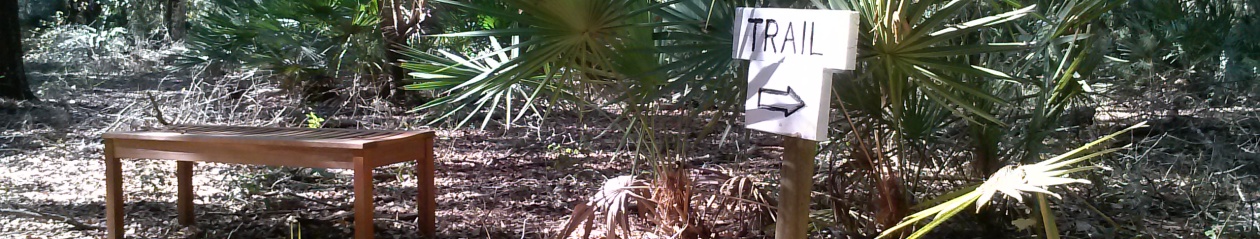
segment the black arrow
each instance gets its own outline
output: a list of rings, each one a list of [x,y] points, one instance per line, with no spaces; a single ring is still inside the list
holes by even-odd
[[[799,96],[795,93],[793,89],[789,86],[786,91],[782,91],[778,90],[761,88],[758,92],[758,108],[763,109],[782,112],[785,117],[789,116],[806,106]],[[792,103],[788,104],[780,103],[783,102],[787,102],[786,100],[770,101],[774,103],[766,104],[762,104],[762,97],[766,94],[772,95],[769,97],[782,96],[790,97]]]

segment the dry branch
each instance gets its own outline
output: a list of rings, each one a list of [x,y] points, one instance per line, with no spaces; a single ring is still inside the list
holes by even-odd
[[[34,212],[18,209],[8,209],[0,208],[0,215],[5,215],[30,218],[50,220],[54,220],[66,223],[72,226],[74,230],[99,230],[103,227],[88,225],[70,217],[54,214]]]
[[[165,119],[157,101],[155,96],[150,92],[146,92],[146,96],[147,95],[152,107],[155,112],[155,117],[159,123],[165,126],[169,126],[172,124]]]

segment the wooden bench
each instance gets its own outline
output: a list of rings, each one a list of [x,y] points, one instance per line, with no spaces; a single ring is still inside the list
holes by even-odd
[[[412,160],[416,160],[415,173],[418,177],[417,200],[420,233],[431,239],[435,234],[435,201],[433,149],[434,135],[433,131],[398,131],[331,129],[242,127],[222,126],[172,126],[162,130],[104,133],[107,196],[106,201],[107,238],[122,239],[124,232],[124,204],[121,158],[140,158],[177,160],[178,196],[177,202],[178,220],[181,225],[194,225],[192,177],[193,162],[209,162],[285,166],[352,169],[354,194],[354,238],[362,239],[373,238],[373,181],[372,170],[377,167]]]

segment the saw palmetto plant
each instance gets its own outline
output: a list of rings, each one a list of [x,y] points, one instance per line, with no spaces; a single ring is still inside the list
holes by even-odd
[[[695,101],[705,105],[713,104],[731,107],[737,104],[732,96],[742,93],[739,89],[743,82],[738,80],[716,81],[708,79],[730,79],[737,74],[732,58],[734,12],[730,11],[738,4],[732,1],[682,1],[675,4],[652,11],[665,23],[676,23],[662,27],[652,38],[657,41],[657,50],[662,56],[662,64],[656,71],[668,76],[661,84],[661,90],[656,91],[657,95],[648,95],[647,98],[656,98],[668,94],[677,94],[676,101]]]
[[[657,60],[653,54],[651,32],[656,24],[647,19],[649,12],[669,4],[630,0],[610,1],[505,1],[501,4],[440,0],[435,2],[454,9],[478,13],[495,20],[493,29],[435,35],[429,37],[460,38],[513,37],[521,40],[506,46],[494,45],[482,54],[466,57],[448,54],[434,57],[414,57],[406,64],[440,66],[423,72],[439,74],[493,57],[500,57],[493,67],[479,69],[479,74],[468,74],[455,77],[433,77],[418,74],[417,81],[410,89],[434,91],[440,97],[419,107],[417,111],[448,109],[438,120],[461,114],[460,126],[480,114],[483,126],[493,118],[505,119],[507,125],[531,112],[541,115],[539,103],[547,103],[547,110],[563,105],[581,109],[610,102],[600,102],[613,97],[594,97],[607,95],[630,96],[632,91],[637,92],[653,89],[654,82],[661,82],[660,74],[653,73]],[[509,51],[515,52],[513,57],[502,58]],[[427,54],[420,51],[412,51],[416,55]]]
[[[444,50],[436,50],[439,54],[434,54],[412,48],[403,51],[403,55],[411,59],[401,64],[403,68],[412,71],[409,75],[423,80],[405,87],[409,90],[426,90],[442,92],[443,97],[420,106],[417,111],[437,107],[451,107],[450,110],[433,119],[435,121],[450,119],[460,113],[465,115],[453,118],[462,126],[477,116],[468,112],[490,111],[490,114],[499,114],[506,117],[505,121],[510,122],[531,112],[537,114],[541,112],[533,103],[556,99],[574,99],[569,89],[560,84],[553,84],[547,82],[550,69],[544,69],[532,76],[523,76],[514,83],[505,85],[505,89],[492,90],[490,95],[465,94],[456,90],[469,86],[471,81],[491,77],[495,71],[503,68],[504,64],[520,60],[522,49],[506,49],[520,43],[520,37],[513,36],[506,47],[495,37],[489,37],[489,48],[477,55],[469,56]],[[481,128],[490,123],[491,117],[487,116],[480,121]],[[530,103],[520,104],[517,99],[530,99]],[[538,98],[539,94],[550,97]],[[456,105],[455,102],[468,102]]]
[[[862,19],[859,44],[859,66],[851,80],[838,84],[835,91],[845,118],[840,121],[853,124],[853,137],[839,136],[838,141],[851,141],[848,151],[869,174],[878,199],[875,204],[875,219],[870,227],[887,228],[910,213],[911,195],[906,194],[910,185],[934,155],[928,154],[927,147],[932,145],[931,133],[939,131],[957,118],[976,124],[1005,127],[1007,123],[996,115],[992,108],[1009,104],[1007,99],[985,89],[982,83],[1011,81],[1015,78],[987,64],[984,60],[1006,53],[1029,49],[1030,43],[992,36],[992,28],[1030,15],[1036,7],[1032,6],[1000,10],[976,1],[814,1],[819,8],[859,11]]]
[[[1165,83],[1164,78],[1177,78],[1197,81],[1185,85],[1189,91],[1216,104],[1236,101],[1226,92],[1240,92],[1232,89],[1246,89],[1255,85],[1255,61],[1260,58],[1260,44],[1253,40],[1242,40],[1260,37],[1254,2],[1213,0],[1147,0],[1135,1],[1118,8],[1107,22],[1120,28],[1109,35],[1115,39],[1117,55],[1124,62],[1113,68],[1120,75],[1132,76],[1123,83],[1158,86]]]
[[[374,0],[315,0],[281,1],[216,0],[207,3],[207,9],[196,12],[187,44],[189,51],[179,57],[180,65],[228,68],[241,66],[263,70],[276,78],[287,89],[301,90],[306,86],[331,84],[333,80],[363,73],[370,75],[380,72],[384,49],[377,26],[379,18]]]
[[[699,18],[708,17],[709,8],[699,0],[658,2],[631,0],[599,1],[573,0],[536,1],[514,0],[493,3],[437,0],[446,7],[477,13],[494,20],[495,27],[489,29],[434,35],[429,37],[489,39],[489,47],[479,53],[466,54],[440,49],[425,51],[414,48],[405,52],[409,59],[402,66],[413,71],[416,82],[407,88],[437,93],[438,98],[415,109],[421,112],[439,112],[434,120],[458,122],[459,126],[479,121],[481,128],[494,121],[510,126],[516,121],[526,117],[545,117],[548,112],[559,109],[575,109],[579,112],[610,105],[623,109],[623,117],[630,118],[627,131],[637,132],[639,142],[648,142],[638,147],[651,167],[657,172],[647,193],[634,193],[627,189],[634,176],[615,178],[587,202],[578,206],[561,236],[567,236],[583,224],[588,234],[597,211],[605,215],[606,237],[630,236],[626,210],[628,201],[638,201],[640,211],[651,211],[660,233],[703,234],[695,222],[691,202],[693,198],[685,168],[666,170],[664,141],[652,129],[652,103],[671,94],[692,95],[683,97],[716,102],[715,97],[696,96],[720,91],[739,92],[726,81],[712,81],[711,77],[731,75],[729,39],[730,13],[721,13],[715,17],[726,27],[706,36]],[[685,60],[686,64],[668,64],[663,58]],[[661,48],[661,41],[678,48]]]
[[[1082,99],[1104,54],[1096,23],[1101,15],[1117,5],[1118,1],[1035,1],[1031,4],[956,0],[952,1],[814,1],[819,8],[858,10],[863,15],[859,59],[862,63],[851,80],[836,85],[836,96],[845,117],[839,121],[852,125],[850,132],[834,140],[848,142],[847,151],[859,167],[870,173],[876,197],[874,227],[884,230],[910,216],[910,202],[921,197],[912,189],[920,187],[922,174],[930,172],[925,167],[939,162],[949,154],[938,149],[969,151],[972,176],[987,177],[1014,163],[1032,163],[1044,153],[1047,134],[1062,125],[1059,118],[1068,107]],[[936,132],[964,126],[971,143],[962,147],[940,145]],[[1034,216],[1045,214],[1044,200],[1034,200]],[[1052,227],[1053,219],[1049,219],[1044,225]]]
[[[439,0],[446,7],[477,13],[496,20],[492,29],[434,35],[429,37],[489,39],[489,47],[477,54],[465,54],[440,49],[427,52],[415,49],[406,52],[410,59],[402,66],[413,71],[417,82],[408,89],[435,92],[439,98],[417,108],[420,112],[437,112],[435,120],[456,122],[462,126],[476,121],[483,127],[495,121],[508,125],[525,117],[542,117],[555,109],[576,109],[580,112],[592,108],[610,106],[622,109],[618,117],[625,118],[627,136],[634,135],[642,156],[655,174],[649,181],[651,190],[639,197],[629,196],[610,201],[598,195],[577,208],[562,236],[566,236],[583,223],[589,224],[594,212],[604,213],[609,238],[629,230],[621,204],[630,199],[641,198],[640,211],[650,211],[658,234],[691,235],[707,234],[707,228],[700,225],[692,201],[696,199],[685,167],[673,167],[666,159],[686,151],[685,146],[673,143],[685,140],[670,138],[654,130],[659,102],[663,99],[705,109],[717,107],[732,109],[737,103],[740,82],[729,80],[736,74],[730,56],[734,4],[727,1],[652,1],[630,0],[602,1],[568,0],[542,1],[504,1],[500,4]]]

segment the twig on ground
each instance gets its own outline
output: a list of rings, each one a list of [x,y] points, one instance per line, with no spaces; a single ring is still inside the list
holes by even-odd
[[[375,218],[372,220],[380,222],[387,222],[399,224],[409,227],[417,227],[416,223],[407,221],[393,219],[391,218]]]
[[[226,238],[232,238],[232,235],[240,229],[240,227],[244,225],[244,221],[239,221],[241,222],[238,222],[236,227],[231,231],[228,234]]]
[[[31,218],[55,220],[69,224],[76,230],[99,230],[103,227],[88,225],[70,217],[54,214],[34,212],[18,209],[6,209],[0,208],[0,215],[6,215]]]
[[[336,205],[325,202],[321,200],[318,200],[303,196],[300,195],[292,192],[288,192],[287,191],[283,192],[279,192],[278,194],[286,195],[295,197],[304,200],[319,204],[330,207],[339,207],[339,205]],[[267,196],[276,195],[273,193],[269,193],[271,195],[265,194],[262,196]]]
[[[254,215],[259,216],[263,215],[284,214],[290,213],[307,211],[308,212],[320,211],[339,210],[345,210],[353,207],[347,205],[345,206],[340,206],[327,208],[307,209],[280,210],[267,211],[247,212],[207,212],[206,215],[232,215],[239,216]]]
[[[337,221],[353,217],[354,213],[349,211],[346,211],[342,210],[344,211],[339,211],[331,215],[320,218],[317,220],[324,221]]]
[[[132,107],[137,103],[133,101],[126,106],[122,108],[116,116],[114,121],[108,126],[104,129],[99,132],[107,132],[112,131],[118,126],[122,123],[128,118],[123,115]]]
[[[1092,212],[1104,219],[1108,224],[1114,228],[1114,230],[1108,233],[1107,237],[1113,237],[1123,228],[1116,222],[1112,218],[1108,216],[1100,210],[1087,200],[1080,196],[1076,193],[1071,191],[1067,191],[1068,195],[1078,200],[1088,208]]]
[[[164,126],[168,126],[172,124],[166,120],[158,104],[155,96],[150,92],[146,92],[146,96],[147,95],[152,107],[155,112],[155,117],[159,123]]]

